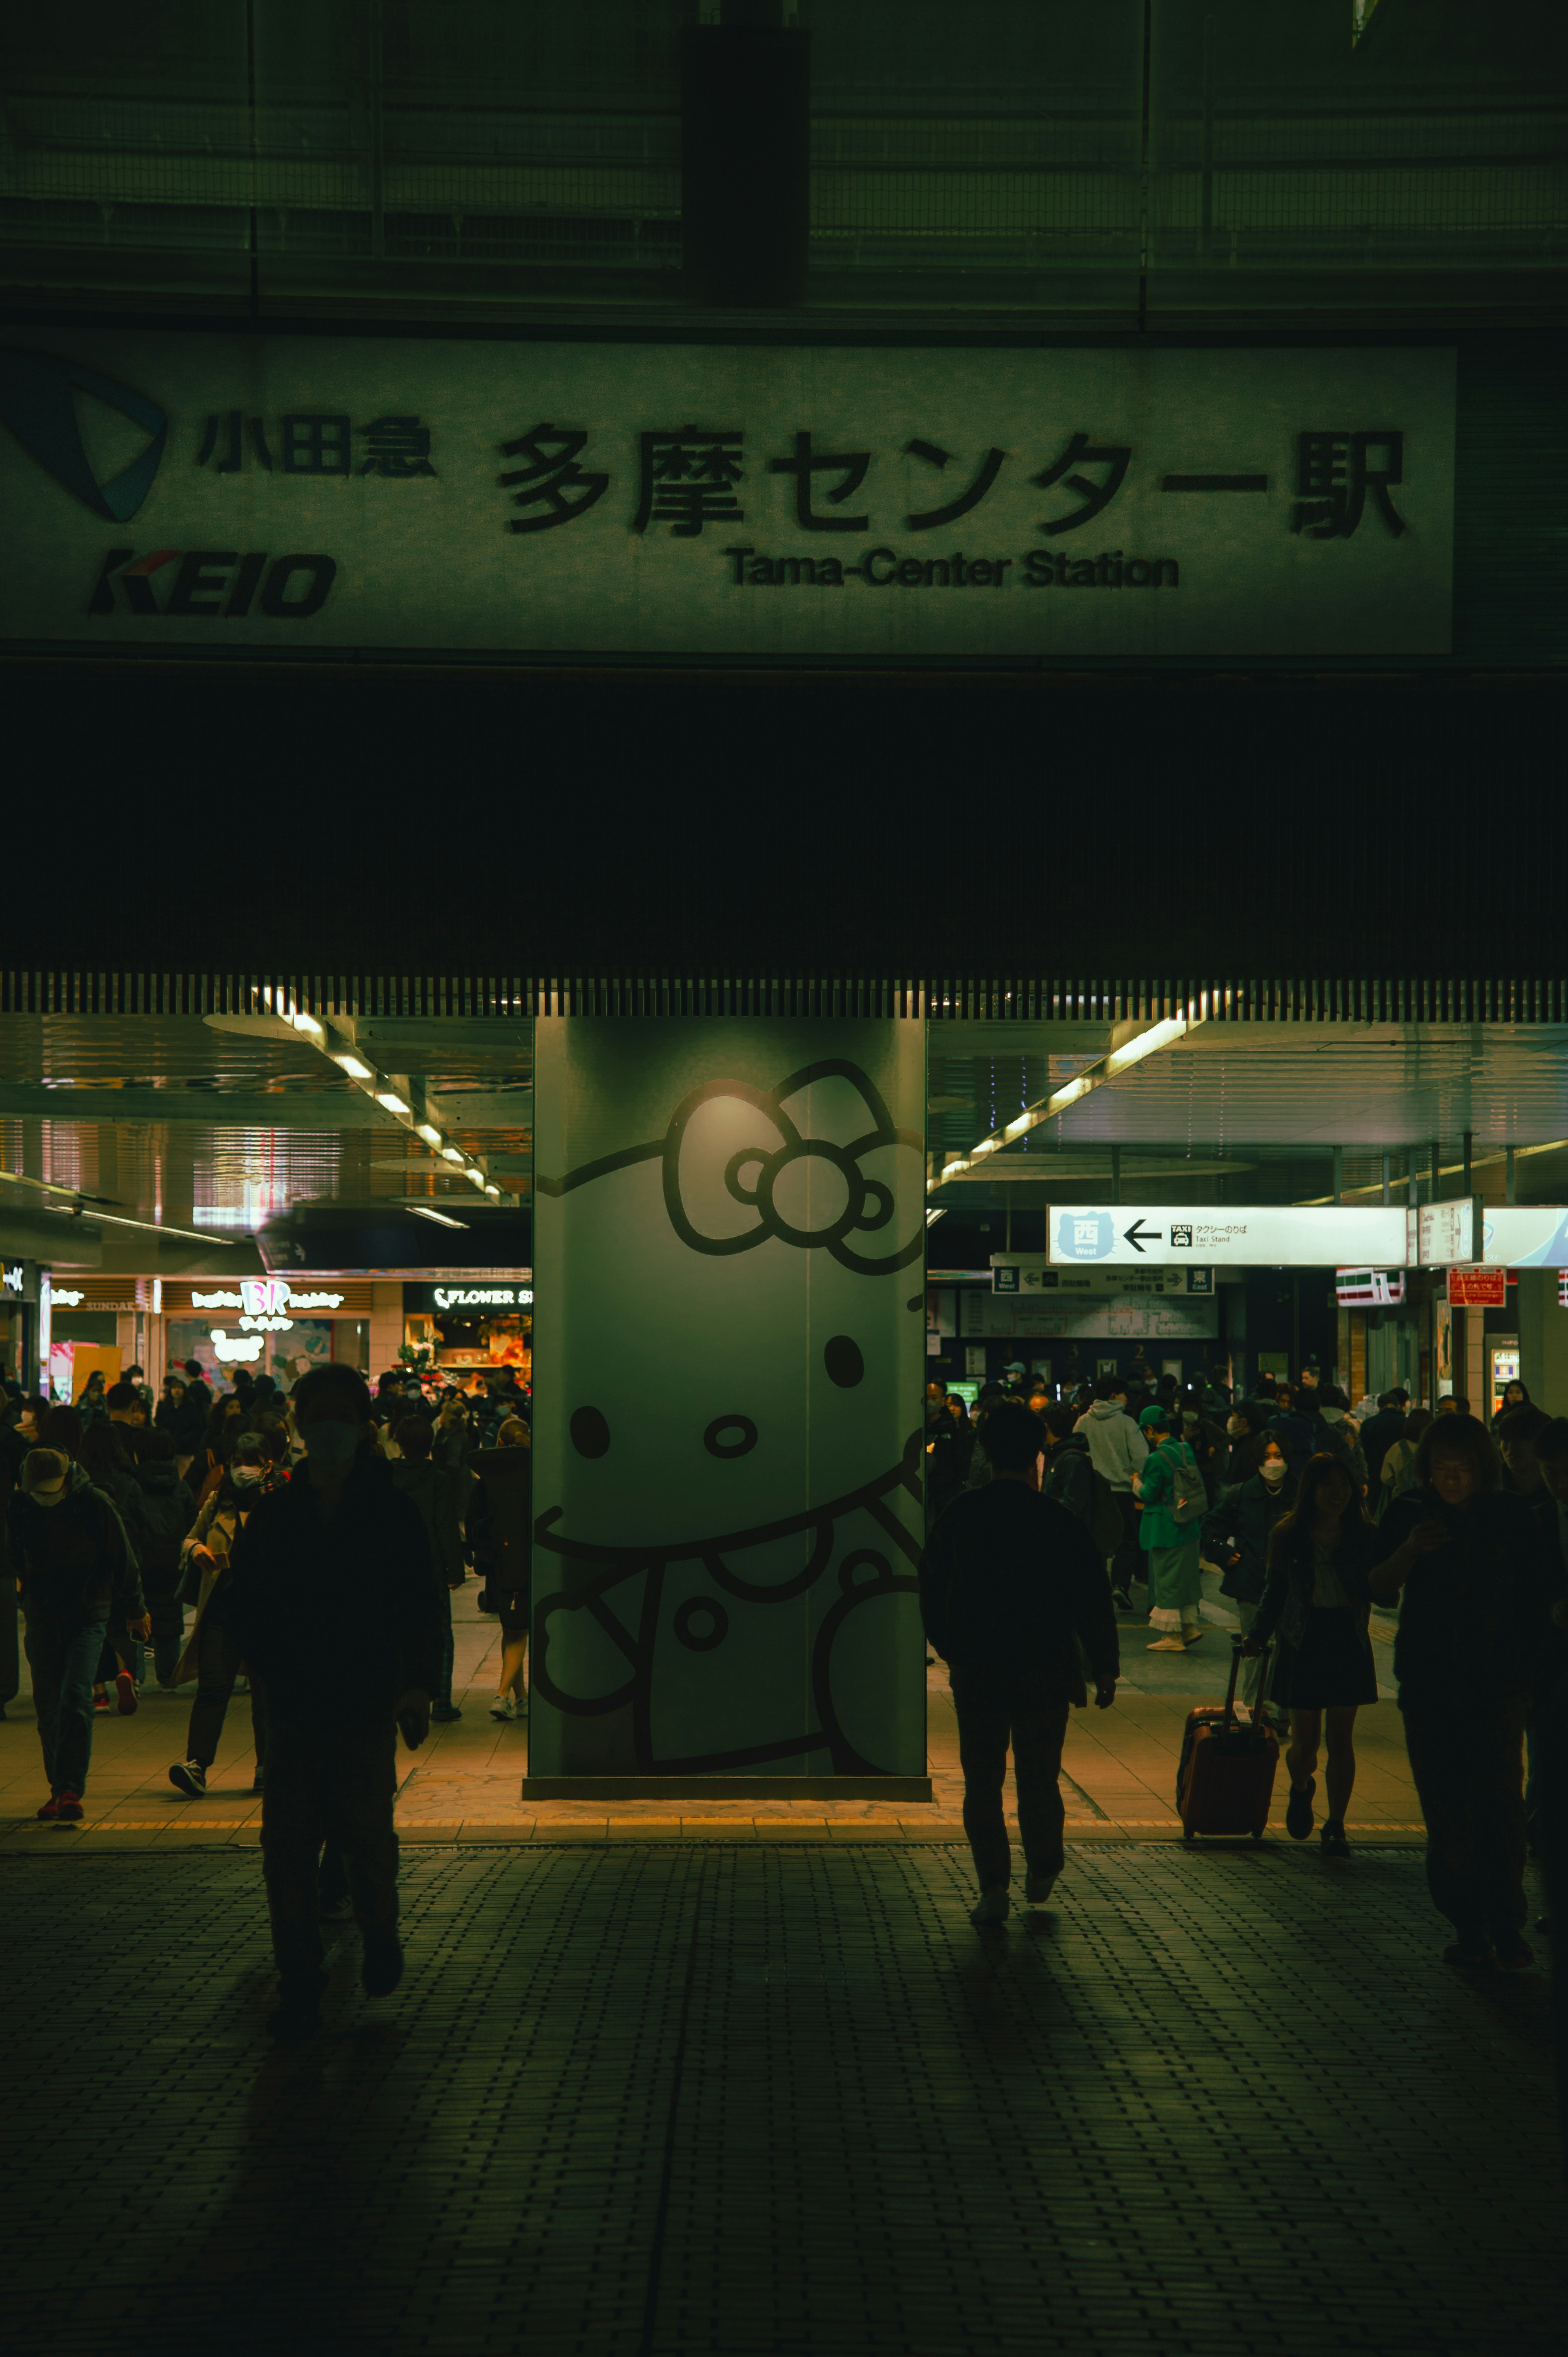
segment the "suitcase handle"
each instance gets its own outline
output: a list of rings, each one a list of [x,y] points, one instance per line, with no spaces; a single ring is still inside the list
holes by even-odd
[[[1238,1683],[1243,1653],[1244,1635],[1239,1632],[1232,1635],[1232,1658],[1227,1694],[1223,1727],[1228,1736],[1236,1725],[1235,1705]],[[1265,1641],[1261,1650],[1262,1671],[1258,1698],[1252,1708],[1252,1726],[1257,1727],[1266,1725],[1263,1715],[1268,1695],[1273,1652],[1272,1643]]]

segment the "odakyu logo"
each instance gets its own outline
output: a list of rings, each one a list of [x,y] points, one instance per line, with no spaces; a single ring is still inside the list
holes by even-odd
[[[23,447],[63,488],[102,520],[123,524],[137,513],[154,483],[166,445],[169,421],[162,407],[147,396],[83,364],[11,346],[0,350],[0,417]],[[85,394],[101,402],[148,434],[147,446],[107,481],[98,480],[83,442],[78,409],[79,396]]]
[[[1106,1257],[1113,1248],[1114,1233],[1112,1219],[1107,1212],[1088,1211],[1063,1211],[1058,1216],[1057,1250],[1058,1257],[1069,1260],[1095,1261]]]

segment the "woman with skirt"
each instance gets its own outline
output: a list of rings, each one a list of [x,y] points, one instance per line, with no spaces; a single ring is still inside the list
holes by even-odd
[[[1306,1459],[1294,1509],[1279,1520],[1272,1537],[1264,1591],[1242,1652],[1252,1657],[1278,1630],[1282,1659],[1273,1695],[1289,1715],[1287,1833],[1305,1841],[1312,1831],[1319,1744],[1326,1737],[1327,1814],[1320,1834],[1323,1857],[1347,1858],[1346,1816],[1355,1781],[1354,1726],[1359,1706],[1377,1701],[1377,1678],[1369,1632],[1369,1574],[1378,1551],[1377,1537],[1341,1458],[1318,1452]]]

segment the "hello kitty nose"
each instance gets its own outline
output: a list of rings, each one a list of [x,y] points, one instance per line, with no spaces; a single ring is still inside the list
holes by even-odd
[[[722,1459],[731,1459],[746,1456],[756,1447],[758,1437],[757,1427],[752,1420],[739,1414],[716,1417],[706,1428],[703,1435],[703,1445],[710,1454]]]

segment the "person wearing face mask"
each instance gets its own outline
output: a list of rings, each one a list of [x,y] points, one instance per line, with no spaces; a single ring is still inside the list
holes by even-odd
[[[292,1407],[306,1456],[290,1481],[262,1500],[236,1542],[231,1573],[213,1598],[213,1610],[267,1695],[267,1767],[261,1841],[281,2002],[267,2024],[271,2036],[293,2043],[318,2030],[323,1982],[318,1875],[325,1843],[340,1855],[362,1943],[361,1983],[370,1996],[388,1996],[401,1981],[404,1962],[398,1930],[395,1744],[399,1731],[411,1750],[424,1740],[441,1674],[443,1622],[429,1542],[415,1505],[394,1486],[392,1469],[375,1446],[369,1387],[353,1369],[335,1362],[311,1369],[295,1387]]]
[[[92,1682],[105,1638],[144,1639],[151,1631],[137,1572],[120,1518],[108,1500],[62,1450],[38,1447],[26,1456],[7,1514],[11,1574],[16,1579],[26,1627],[25,1648],[32,1674],[35,1710],[50,1796],[36,1813],[46,1822],[81,1822],[91,1747]]]
[[[1233,1603],[1244,1636],[1250,1632],[1265,1587],[1270,1546],[1275,1527],[1294,1503],[1296,1488],[1282,1445],[1265,1434],[1257,1470],[1224,1490],[1219,1502],[1206,1517],[1202,1525],[1202,1552],[1222,1567],[1221,1592]],[[1242,1674],[1241,1697],[1250,1706],[1256,1704],[1262,1678],[1261,1659],[1251,1656]]]
[[[1225,1424],[1230,1448],[1228,1482],[1233,1489],[1257,1472],[1269,1437],[1266,1427],[1270,1408],[1259,1400],[1237,1401]]]
[[[198,1681],[184,1760],[169,1767],[169,1781],[186,1798],[202,1798],[220,1738],[228,1705],[244,1663],[226,1630],[208,1614],[214,1592],[230,1566],[233,1549],[247,1517],[277,1479],[256,1434],[242,1434],[232,1443],[231,1458],[216,1489],[199,1511],[181,1552],[182,1578],[178,1601],[196,1600],[196,1616],[172,1675],[173,1686]],[[252,1792],[264,1788],[266,1738],[265,1698],[252,1681],[251,1708],[255,1760]]]
[[[1409,1758],[1427,1830],[1426,1879],[1434,1903],[1455,1929],[1444,1960],[1459,1967],[1529,1968],[1534,1957],[1525,1938],[1524,1729],[1538,1694],[1549,1689],[1559,1640],[1552,1621],[1563,1583],[1544,1527],[1524,1499],[1505,1492],[1498,1450],[1477,1420],[1439,1417],[1426,1431],[1416,1452],[1417,1488],[1391,1503],[1378,1531],[1381,1559],[1371,1574],[1371,1593],[1381,1601],[1403,1594],[1393,1663]]]

